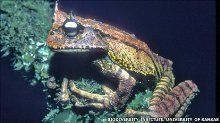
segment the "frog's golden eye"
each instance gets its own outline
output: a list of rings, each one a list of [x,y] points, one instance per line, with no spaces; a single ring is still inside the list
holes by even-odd
[[[71,37],[73,37],[77,35],[79,30],[79,28],[77,22],[74,20],[69,20],[65,22],[64,21],[63,27],[64,33],[65,31],[66,36]]]

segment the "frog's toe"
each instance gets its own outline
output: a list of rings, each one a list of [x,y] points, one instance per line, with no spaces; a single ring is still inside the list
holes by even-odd
[[[76,96],[72,95],[69,96],[71,101],[74,103],[80,102],[79,101],[79,100]]]
[[[76,102],[75,105],[77,107],[82,107],[80,108],[85,107],[89,107],[97,109],[104,109],[105,108],[104,104],[100,103],[91,103],[83,104],[79,102]]]
[[[77,107],[85,107],[87,106],[79,102],[76,102],[75,105]]]
[[[69,101],[69,95],[66,91],[66,93],[60,93],[58,97],[58,100],[64,102]]]
[[[140,117],[141,116],[150,117],[149,112],[145,111],[147,112],[134,111],[136,110],[130,109],[126,109],[125,113],[127,117]]]
[[[69,84],[71,88],[71,90],[73,90],[77,89],[76,85],[75,84],[72,80],[68,81],[71,82]]]

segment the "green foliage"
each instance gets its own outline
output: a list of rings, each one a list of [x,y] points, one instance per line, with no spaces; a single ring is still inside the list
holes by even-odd
[[[74,82],[78,88],[79,88],[86,91],[91,93],[95,93],[104,94],[102,91],[102,86],[95,81],[94,80],[90,80],[82,78],[76,81],[74,81]]]
[[[35,84],[36,80],[44,79],[49,77],[47,72],[49,67],[49,60],[53,53],[48,49],[46,45],[45,40],[47,36],[47,33],[51,26],[52,22],[52,9],[49,2],[43,0],[33,1],[29,0],[27,1],[23,1],[19,0],[15,1],[6,0],[1,2],[1,9],[0,7],[1,15],[1,20],[0,31],[1,35],[0,39],[1,51],[3,53],[2,57],[8,56],[10,54],[14,55],[13,64],[15,70],[24,70],[28,72],[32,70],[34,71],[34,79],[31,84]]]
[[[43,120],[43,122],[48,123],[83,123],[83,118],[86,116],[77,115],[70,110],[64,110],[60,112],[56,109],[55,110],[51,110]]]
[[[51,121],[58,115],[59,111],[59,109],[52,109],[54,110],[50,110],[50,111],[45,117],[42,121],[47,122]]]
[[[129,108],[139,111],[143,111],[147,109],[149,105],[149,101],[151,96],[152,96],[152,91],[147,90],[143,93],[139,93],[135,95],[135,99],[133,100],[132,101],[132,102],[128,104],[128,108]]]
[[[79,88],[85,91],[92,93],[94,93],[103,95],[104,93],[102,89],[102,86],[97,82],[93,80],[90,80],[82,78],[76,81],[73,82],[76,84],[77,88]],[[83,98],[79,98],[79,100],[82,104],[86,104],[88,101],[87,99]]]

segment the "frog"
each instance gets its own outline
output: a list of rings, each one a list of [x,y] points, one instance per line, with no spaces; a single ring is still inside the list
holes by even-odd
[[[150,117],[183,117],[183,116],[191,102],[198,93],[199,91],[198,86],[191,80],[186,80],[175,86],[175,79],[172,66],[173,62],[170,60],[163,57],[152,51],[144,41],[139,40],[136,36],[118,28],[105,23],[103,23],[94,19],[80,17],[63,11],[58,8],[58,4],[56,2],[54,12],[53,23],[51,28],[48,33],[46,41],[47,46],[54,52],[63,52],[74,53],[78,52],[83,53],[94,52],[106,54],[104,58],[94,60],[91,64],[95,65],[104,76],[108,76],[117,79],[118,81],[113,83],[118,87],[114,90],[103,83],[102,87],[104,94],[91,93],[77,87],[74,83],[74,81],[69,81],[65,79],[65,90],[69,89],[72,92],[63,91],[61,95],[66,101],[70,97],[74,97],[74,101],[76,107],[90,107],[103,110],[119,109],[125,105],[131,94],[133,88],[137,85],[138,81],[143,80],[145,85],[153,83],[155,84],[152,96],[149,101],[149,105],[147,109],[143,111],[139,111],[129,108],[125,108],[125,115],[132,117],[139,117],[143,116]],[[82,104],[75,98],[74,94],[91,101],[93,101],[87,104]]]

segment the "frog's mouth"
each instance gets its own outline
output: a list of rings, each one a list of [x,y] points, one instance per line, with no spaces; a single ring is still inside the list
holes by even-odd
[[[52,51],[59,52],[88,52],[92,49],[63,49],[59,50],[56,49]]]
[[[105,45],[104,43],[97,42],[93,42],[93,40],[92,39],[88,40],[88,38],[83,38],[80,40],[74,40],[68,41],[70,40],[64,41],[66,40],[61,41],[57,41],[47,42],[47,44],[50,48],[52,51],[59,52],[97,52],[104,51],[106,46]]]
[[[59,42],[55,41],[57,42],[47,42],[47,44],[52,51],[59,52],[87,52],[98,51],[96,52],[100,51],[104,51],[105,49],[105,45],[100,43],[96,43],[94,46],[94,41],[93,43],[91,39],[90,42],[86,39],[83,39],[81,40],[69,42],[66,41],[62,42],[61,41]]]
[[[80,53],[93,52],[103,52],[104,50],[100,48],[92,48],[88,49],[90,48],[85,49],[79,48],[68,48],[66,49],[52,49],[53,51],[58,52],[70,52],[75,53],[79,52]]]

